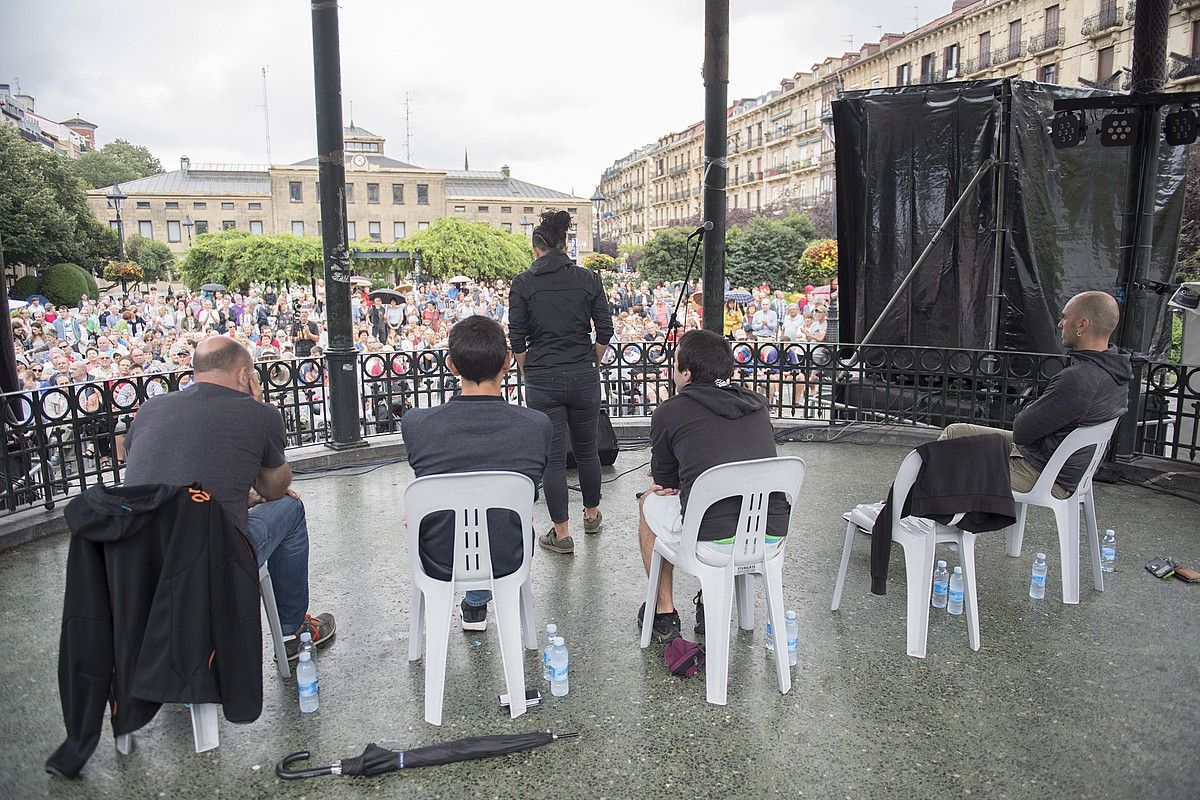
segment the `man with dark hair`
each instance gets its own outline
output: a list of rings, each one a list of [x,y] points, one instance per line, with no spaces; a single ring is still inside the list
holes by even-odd
[[[677,394],[660,405],[651,418],[651,487],[642,497],[638,540],[647,574],[656,537],[678,544],[691,486],[705,470],[724,463],[774,457],[776,448],[769,412],[763,396],[729,382],[735,365],[729,341],[708,330],[693,330],[683,334],[675,354],[673,373]],[[709,507],[700,524],[699,540],[730,548],[740,514],[741,498],[728,496]],[[654,634],[664,639],[680,629],[680,621],[673,602],[671,564],[662,563],[654,622]],[[768,503],[767,544],[776,544],[787,532],[789,507],[784,497],[773,494]],[[694,600],[697,606],[696,633],[703,633],[703,604],[699,593]],[[639,626],[646,610],[643,606],[638,615]]]
[[[1119,308],[1115,299],[1104,291],[1089,291],[1074,296],[1063,309],[1059,325],[1062,341],[1072,359],[1071,364],[1053,377],[1040,397],[1017,414],[1012,431],[958,422],[947,427],[940,438],[945,439],[999,433],[1012,443],[1009,466],[1012,489],[1019,492],[1030,492],[1058,445],[1076,428],[1101,424],[1122,416],[1128,408],[1128,384],[1133,376],[1129,359],[1108,342],[1119,321]],[[1056,497],[1065,498],[1075,489],[1093,454],[1090,447],[1067,460],[1052,491]]]
[[[230,523],[246,535],[254,547],[259,565],[268,563],[289,660],[298,658],[299,635],[309,631],[315,644],[326,644],[336,629],[332,614],[308,615],[308,567],[309,539],[303,503],[290,486],[293,474],[283,454],[286,441],[283,419],[278,410],[262,402],[261,386],[249,351],[228,337],[213,337],[198,344],[194,359],[194,385],[186,391],[166,393],[143,402],[126,435],[126,485],[153,484],[184,486],[197,483],[224,507]]]
[[[495,470],[518,472],[540,482],[547,464],[554,427],[544,413],[505,402],[500,384],[513,363],[503,328],[491,318],[473,315],[454,325],[449,332],[447,367],[461,382],[461,393],[438,406],[407,411],[401,419],[402,433],[410,464],[416,476]],[[438,580],[451,580],[454,543],[454,517],[449,511],[427,516],[420,525],[420,553],[426,573]],[[519,519],[510,511],[495,509],[487,511],[494,575],[500,578],[513,572],[522,564],[524,544]],[[489,590],[468,591],[461,605],[461,623],[464,631],[486,630]]]

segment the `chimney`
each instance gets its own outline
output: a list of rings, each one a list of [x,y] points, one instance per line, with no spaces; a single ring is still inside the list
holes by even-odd
[[[510,167],[507,165],[503,165],[500,170],[504,178],[510,178],[511,174],[510,171]]]
[[[183,173],[188,174],[190,167],[190,158],[186,156],[180,156],[180,167]]]

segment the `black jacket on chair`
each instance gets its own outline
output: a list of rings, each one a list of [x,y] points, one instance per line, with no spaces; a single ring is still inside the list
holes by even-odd
[[[62,777],[76,777],[97,746],[106,702],[110,708],[114,737],[135,731],[151,721],[162,703],[220,703],[229,722],[254,722],[262,707],[262,648],[257,565],[252,545],[201,487],[147,485],[116,487],[94,486],[68,504],[64,513],[71,530],[59,658],[59,687],[67,738],[46,762],[46,771]]]
[[[946,523],[958,513],[965,515],[958,525],[961,529],[975,533],[999,530],[1015,523],[1015,503],[1012,496],[1009,468],[1010,445],[1003,436],[992,434],[928,442],[916,448],[922,457],[922,467],[910,491],[900,517],[915,516]],[[892,492],[891,488],[872,530],[871,555],[871,592],[878,595],[886,595],[886,583],[892,538],[891,518]]]

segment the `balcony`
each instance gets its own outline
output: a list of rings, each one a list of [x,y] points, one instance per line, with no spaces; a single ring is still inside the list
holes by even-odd
[[[1009,44],[998,49],[993,49],[991,53],[992,57],[992,62],[990,66],[994,68],[1020,59],[1024,55],[1025,47],[1024,42],[1018,41],[1009,43]]]
[[[963,61],[962,74],[966,76],[977,74],[988,70],[992,65],[994,53],[990,49],[975,57]]]
[[[1065,41],[1065,26],[1048,30],[1042,33],[1030,37],[1027,52],[1031,56],[1040,54],[1063,46]]]
[[[788,125],[769,132],[763,137],[767,143],[777,143],[786,139],[791,133],[792,126]]]
[[[943,82],[953,80],[961,79],[963,75],[962,69],[957,65],[952,67],[944,68],[938,71],[935,76],[935,82]]]
[[[692,168],[692,162],[687,162],[687,163],[677,166],[668,171],[669,176],[675,176],[686,173]]]
[[[1104,7],[1098,13],[1085,18],[1082,26],[1081,33],[1086,38],[1095,38],[1114,28],[1120,27],[1124,22],[1124,13],[1121,6],[1112,5]]]
[[[1173,7],[1180,9],[1185,9],[1200,6],[1200,0],[1173,0]]]
[[[1170,80],[1179,81],[1189,81],[1200,77],[1200,59],[1193,58],[1172,52],[1170,56],[1171,61],[1168,68],[1168,76]]]

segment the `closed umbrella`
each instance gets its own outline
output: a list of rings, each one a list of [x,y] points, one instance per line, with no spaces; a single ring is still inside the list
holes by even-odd
[[[558,739],[577,737],[578,733],[559,734],[535,732],[523,734],[470,737],[403,751],[395,751],[370,743],[360,756],[348,758],[327,766],[295,770],[289,769],[293,763],[310,758],[308,750],[290,754],[276,764],[276,774],[280,779],[293,780],[329,775],[372,776],[407,768],[429,766],[490,757],[528,750],[548,744]]]

